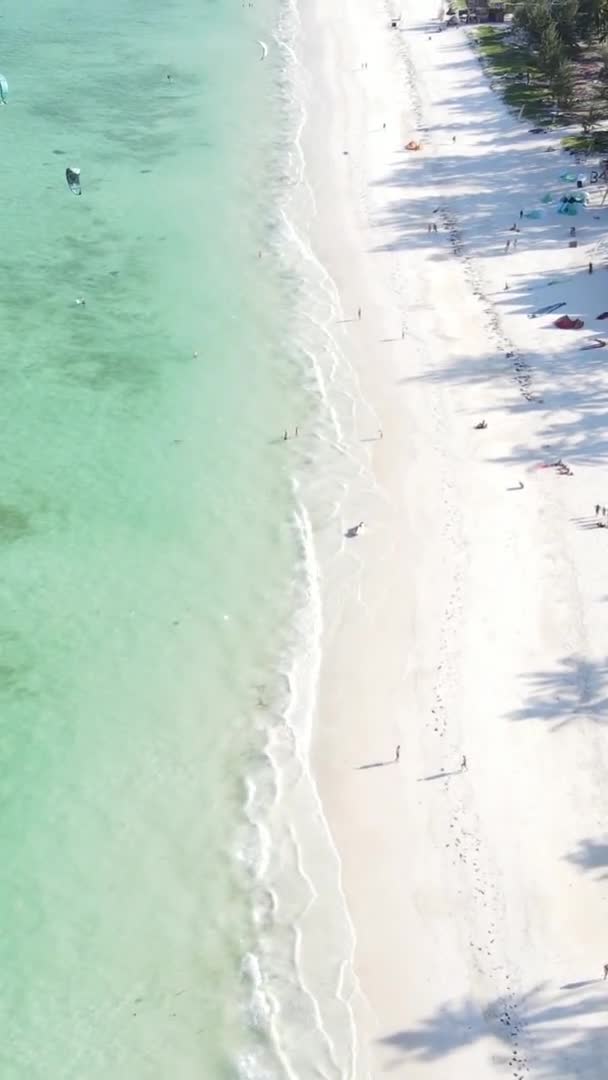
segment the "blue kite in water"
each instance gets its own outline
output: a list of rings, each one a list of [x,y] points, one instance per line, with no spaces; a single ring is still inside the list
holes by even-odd
[[[3,104],[7,104],[8,92],[8,83],[5,77],[0,74],[0,99]]]

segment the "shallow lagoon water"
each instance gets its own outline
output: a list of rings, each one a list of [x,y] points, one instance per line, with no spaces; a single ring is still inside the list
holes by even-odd
[[[272,67],[259,64],[255,38],[268,36],[275,14],[271,3],[250,9],[208,2],[34,0],[3,14],[0,65],[10,84],[10,104],[0,110],[3,157],[3,271],[0,295],[0,628],[1,780],[0,989],[3,1019],[0,1071],[5,1078],[181,1078],[234,1076],[244,1035],[242,959],[252,935],[248,899],[233,848],[243,806],[243,779],[260,740],[250,718],[289,612],[294,561],[290,472],[275,436],[302,418],[303,398],[281,331],[288,309],[289,282],[266,252],[275,225],[270,195],[281,150]],[[71,196],[64,179],[66,165],[81,166],[83,195]]]

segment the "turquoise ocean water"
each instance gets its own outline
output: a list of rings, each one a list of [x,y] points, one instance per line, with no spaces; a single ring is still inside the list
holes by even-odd
[[[242,960],[256,945],[245,856],[237,857],[249,765],[261,751],[267,679],[290,616],[297,551],[289,448],[275,441],[284,428],[305,423],[314,405],[285,332],[293,297],[293,275],[276,257],[286,127],[275,49],[262,65],[255,39],[270,39],[280,13],[275,0],[257,0],[255,8],[216,0],[32,0],[3,10],[0,67],[10,83],[9,105],[1,108],[3,268],[0,291],[0,699],[1,703],[0,1074],[4,1080],[131,1080],[287,1074],[256,1070],[256,1045],[266,1037],[250,1029]],[[67,164],[81,167],[83,195],[70,195],[63,176]]]

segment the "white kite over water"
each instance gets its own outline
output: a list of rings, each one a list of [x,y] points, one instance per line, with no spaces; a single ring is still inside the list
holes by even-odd
[[[71,192],[76,195],[81,195],[82,191],[81,187],[80,172],[80,168],[76,167],[67,167],[65,173],[66,181]]]
[[[260,61],[265,59],[268,53],[268,47],[263,41],[259,40],[257,42],[260,46],[262,50],[260,57],[259,56]]]

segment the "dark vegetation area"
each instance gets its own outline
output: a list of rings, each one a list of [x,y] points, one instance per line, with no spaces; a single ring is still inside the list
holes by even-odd
[[[608,118],[608,0],[523,0],[513,7],[513,21],[503,26],[480,26],[474,33],[482,62],[507,103],[527,120],[546,125],[580,124],[580,132],[563,140],[567,148],[578,153],[608,153],[608,131],[603,130],[604,121]]]

